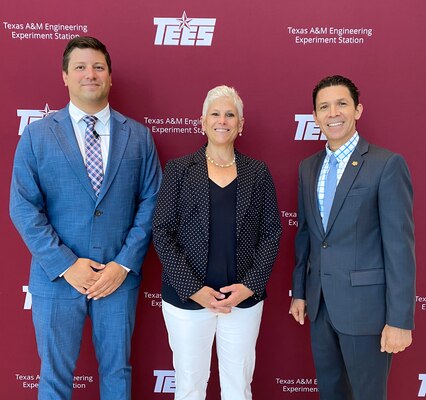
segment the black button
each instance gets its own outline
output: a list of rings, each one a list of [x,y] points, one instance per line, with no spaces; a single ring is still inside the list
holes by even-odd
[[[325,242],[323,242],[321,246],[324,250],[325,249],[328,247],[328,244]]]
[[[95,216],[101,216],[103,214],[102,211],[98,210],[95,211]]]

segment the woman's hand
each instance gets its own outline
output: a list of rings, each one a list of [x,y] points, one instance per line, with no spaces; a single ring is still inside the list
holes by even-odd
[[[232,307],[236,306],[246,299],[252,296],[254,292],[242,284],[234,284],[227,286],[220,289],[221,294],[230,293],[230,295],[226,298],[219,299],[213,302],[212,306],[217,309],[228,309],[230,313]]]
[[[191,299],[199,304],[203,307],[209,309],[214,312],[230,313],[230,308],[228,307],[214,306],[214,304],[218,302],[218,300],[224,299],[225,295],[207,286],[205,286],[191,296],[190,297]]]

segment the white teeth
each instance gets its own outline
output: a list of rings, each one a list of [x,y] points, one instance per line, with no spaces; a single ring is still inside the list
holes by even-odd
[[[335,123],[329,123],[328,126],[330,127],[334,127],[339,126],[343,124],[342,122],[339,122]]]

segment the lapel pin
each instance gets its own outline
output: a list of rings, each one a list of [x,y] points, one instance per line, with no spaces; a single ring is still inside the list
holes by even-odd
[[[353,161],[352,164],[352,166],[357,166],[358,164],[358,162],[357,161]]]

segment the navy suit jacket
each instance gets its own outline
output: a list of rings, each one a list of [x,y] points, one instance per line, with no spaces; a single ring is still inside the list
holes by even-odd
[[[90,183],[67,107],[54,114],[27,126],[17,146],[13,171],[10,198],[10,216],[32,255],[29,289],[31,293],[48,297],[73,298],[82,295],[59,276],[79,258],[89,258],[101,263],[114,261],[131,269],[119,290],[128,290],[140,284],[142,263],[151,239],[151,222],[161,179],[161,169],[152,137],[148,129],[139,123],[111,109],[109,158],[100,193],[97,198]]]
[[[407,165],[402,157],[387,150],[371,145],[361,138],[354,151],[338,184],[327,227],[324,233],[318,205],[317,190],[318,178],[325,156],[325,150],[304,160],[299,168],[298,232],[296,238],[296,264],[293,276],[293,298],[306,299],[308,317],[314,321],[317,315],[322,291],[330,318],[336,329],[344,334],[357,335],[380,334],[385,324],[406,329],[413,329],[414,323],[415,274],[414,231],[412,212],[412,185]]]

